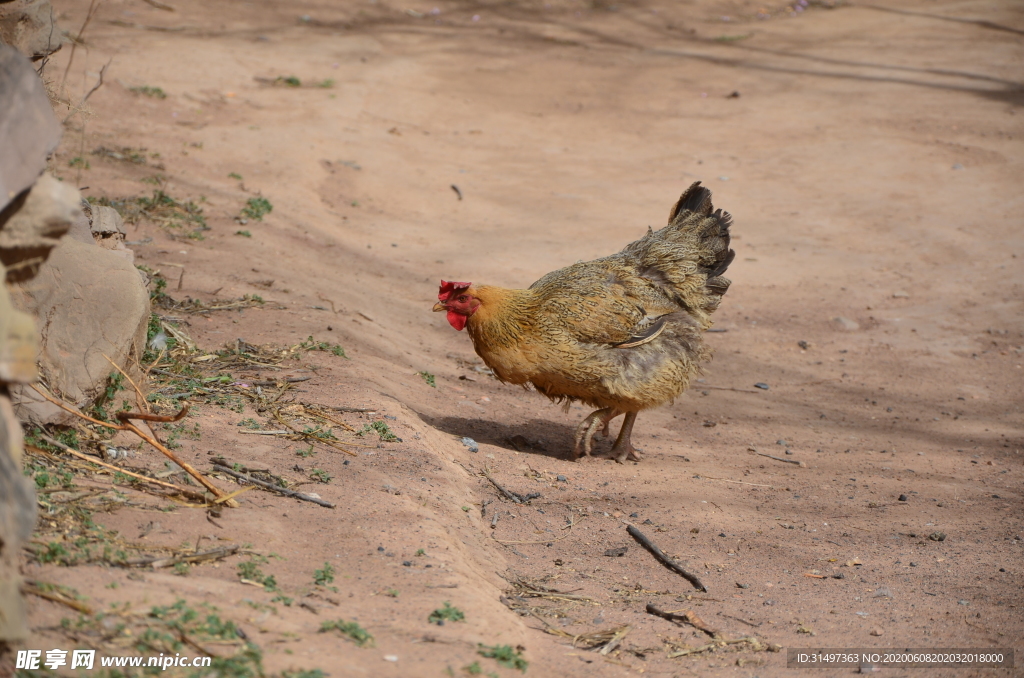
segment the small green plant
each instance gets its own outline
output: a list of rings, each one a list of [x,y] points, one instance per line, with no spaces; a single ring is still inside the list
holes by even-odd
[[[436,388],[435,377],[434,375],[426,371],[421,371],[416,374],[422,377],[428,386]]]
[[[308,448],[304,448],[296,450],[296,454],[301,457],[306,458],[312,456],[316,454],[313,443],[311,443]]]
[[[249,198],[241,211],[241,217],[245,219],[251,219],[261,221],[266,214],[272,212],[273,206],[266,198],[260,197]]]
[[[310,471],[309,476],[316,481],[321,483],[326,484],[330,483],[333,477],[326,470],[315,468]]]
[[[91,168],[90,164],[88,160],[80,156],[76,156],[69,161],[69,167],[76,168],[87,169]]]
[[[174,565],[173,569],[175,574],[179,576],[187,576],[190,572],[190,567],[188,563],[183,562],[179,562]]]
[[[54,563],[68,564],[68,561],[71,560],[71,554],[64,546],[56,542],[51,542],[46,545],[45,550],[37,554],[37,558],[41,564]]]
[[[507,645],[487,646],[479,643],[478,648],[478,654],[485,657],[495,659],[499,664],[508,668],[518,669],[525,673],[529,663],[522,657],[520,652]]]
[[[425,556],[425,550],[421,548],[416,551],[415,556]]]
[[[286,85],[290,87],[301,87],[301,82],[299,78],[295,76],[289,76],[285,77],[281,76],[282,77],[277,78]]]
[[[166,94],[160,87],[142,86],[130,87],[129,90],[134,93],[143,95],[151,98],[164,99],[168,96]]]
[[[253,418],[245,418],[236,425],[251,430],[257,430],[261,428],[261,424]]]
[[[258,555],[250,556],[250,560],[242,562],[237,565],[237,572],[240,579],[242,579],[262,584],[267,591],[276,591],[277,587],[276,580],[273,575],[265,575],[258,566],[267,562],[266,558]]]
[[[281,673],[281,678],[327,678],[327,675],[321,669],[306,669],[304,670],[286,670]]]
[[[484,672],[478,661],[475,661],[471,664],[462,668],[467,674],[472,675],[480,675]]]
[[[318,631],[322,633],[337,630],[345,637],[351,640],[359,647],[373,647],[374,643],[374,639],[372,635],[364,629],[355,621],[347,622],[340,620],[324,621]]]
[[[324,429],[322,426],[318,425],[314,427],[310,426],[305,426],[303,430],[303,434],[320,440],[338,440],[331,429]]]
[[[307,339],[299,344],[298,348],[309,351],[319,351],[330,352],[337,356],[348,359],[343,347],[337,344],[333,345],[328,342],[317,341],[311,334]]]
[[[399,596],[399,591],[393,588],[389,588],[385,590],[385,595],[389,597],[396,598]]]
[[[293,602],[293,599],[289,597],[282,594],[278,594],[278,595],[271,599],[271,602],[279,602],[286,606],[291,606]]]
[[[323,568],[315,570],[313,578],[315,585],[322,586],[333,583],[335,571],[333,567],[329,562],[325,562]]]
[[[428,617],[428,622],[435,624],[441,625],[445,622],[454,622],[465,621],[464,613],[456,607],[451,606],[449,602],[445,601],[442,607],[434,610]]]
[[[235,235],[251,238],[252,236],[251,232],[248,230],[239,230],[235,232]]]
[[[227,177],[241,181],[243,179],[242,175],[239,174],[235,172],[231,172]]]
[[[402,442],[402,440],[392,432],[386,422],[379,420],[364,426],[365,427],[356,433],[360,436],[370,433],[377,433],[381,442]]]

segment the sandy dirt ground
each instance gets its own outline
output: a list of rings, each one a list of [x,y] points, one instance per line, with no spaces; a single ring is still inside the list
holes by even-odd
[[[199,433],[180,441],[182,458],[208,472],[212,456],[302,482],[316,467],[332,480],[300,487],[338,505],[334,510],[256,489],[218,516],[126,489],[127,506],[93,518],[133,543],[231,545],[265,556],[277,593],[239,581],[240,555],[175,571],[84,565],[68,568],[25,561],[26,577],[75,587],[91,607],[212,604],[261,648],[267,674],[317,668],[332,676],[420,676],[521,674],[478,653],[479,644],[519,646],[531,676],[848,676],[850,668],[812,672],[786,668],[786,648],[1013,648],[1024,663],[1022,480],[1024,476],[1024,91],[1024,5],[990,0],[919,0],[790,8],[741,0],[488,2],[224,2],[105,0],[90,23],[66,80],[75,97],[88,91],[107,62],[105,82],[68,126],[53,167],[91,197],[149,196],[155,188],[201,206],[209,228],[201,241],[143,219],[128,229],[138,263],[163,272],[174,300],[262,297],[263,306],[193,315],[166,311],[206,351],[231,343],[292,347],[311,336],[347,352],[305,351],[276,370],[248,367],[231,375],[240,380],[300,377],[281,401],[368,410],[335,412],[353,430],[384,421],[401,443],[335,430],[354,455],[281,437],[242,434],[245,418],[275,431],[270,413],[198,404],[186,423]],[[700,179],[734,218],[736,260],[710,342],[716,354],[699,383],[673,404],[640,414],[633,440],[646,456],[640,464],[571,459],[572,429],[588,411],[576,405],[566,412],[535,393],[500,384],[487,374],[468,340],[430,310],[441,277],[522,288],[555,268],[614,252],[663,221],[681,191]],[[60,619],[78,617],[63,605],[31,597],[32,648],[75,644]],[[681,614],[689,610],[727,639],[760,639],[669,659],[671,652],[708,645],[706,632],[646,613],[648,603]],[[626,533],[633,524],[707,585],[703,593],[659,563]],[[629,631],[607,655],[573,645],[573,637],[628,626]],[[376,638],[372,648],[317,630],[328,620],[356,621]],[[1024,675],[1021,669],[883,670],[882,675]],[[89,3],[54,0],[61,24],[77,32]],[[248,199],[263,197],[274,207],[262,220],[236,220]],[[447,600],[466,620],[430,625],[428,615]],[[60,84],[71,53],[67,46],[46,67],[46,79]],[[127,465],[161,471],[164,458],[140,449]],[[528,504],[511,503],[481,472],[515,493],[540,493]],[[326,561],[336,571],[332,589],[313,580]],[[240,488],[223,474],[213,480],[228,491]]]

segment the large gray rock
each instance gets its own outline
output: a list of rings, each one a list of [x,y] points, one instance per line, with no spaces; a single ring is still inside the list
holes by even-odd
[[[43,85],[28,60],[11,47],[0,43],[0,136],[0,210],[4,209],[9,202],[33,184],[45,168],[47,158],[57,147],[60,137],[60,127],[54,115]],[[11,5],[0,3],[0,8]]]
[[[49,0],[0,0],[0,41],[16,48],[26,56],[35,60],[40,59],[60,49],[63,41],[63,36],[54,19],[55,13]]]
[[[49,174],[43,174],[29,191],[18,196],[5,211],[6,220],[0,220],[0,260],[7,268],[6,278],[8,282],[16,282],[33,277],[50,252],[75,221],[82,217],[81,196],[77,189],[61,182]]]
[[[15,305],[37,317],[41,336],[39,366],[50,389],[70,401],[82,404],[95,400],[105,388],[108,377],[114,369],[106,357],[121,366],[135,365],[144,349],[150,309],[149,295],[135,267],[116,252],[66,237],[40,268],[38,275],[32,281],[13,286]]]
[[[28,634],[28,625],[20,589],[21,580],[18,565],[20,544],[31,536],[36,517],[36,504],[34,492],[21,471],[22,442],[20,426],[13,415],[10,402],[0,387],[0,641],[11,641],[24,640]]]

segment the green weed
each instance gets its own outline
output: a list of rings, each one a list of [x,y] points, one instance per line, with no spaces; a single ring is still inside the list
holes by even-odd
[[[379,420],[364,426],[364,428],[357,432],[357,435],[362,436],[368,433],[377,433],[381,442],[402,442],[402,439],[395,435],[385,421]]]
[[[508,668],[518,669],[525,673],[529,663],[522,657],[520,652],[507,645],[486,646],[482,644],[478,644],[478,654],[485,657],[495,659],[499,664]]]
[[[134,93],[153,98],[164,99],[168,96],[166,94],[160,87],[142,86],[135,87],[130,87],[129,90]]]
[[[313,578],[315,585],[322,586],[333,583],[335,571],[333,567],[329,562],[325,562],[323,568],[315,570]]]
[[[445,601],[442,608],[435,609],[428,617],[428,622],[440,625],[447,621],[454,622],[465,621],[464,613],[456,607],[451,606],[449,602]]]
[[[272,212],[273,206],[266,198],[260,197],[248,199],[245,206],[242,208],[240,216],[244,219],[251,219],[261,221],[266,214]]]
[[[347,622],[340,620],[322,622],[319,632],[323,633],[333,630],[337,630],[345,637],[351,640],[359,647],[373,647],[374,643],[374,639],[372,635],[364,629],[355,621]]]

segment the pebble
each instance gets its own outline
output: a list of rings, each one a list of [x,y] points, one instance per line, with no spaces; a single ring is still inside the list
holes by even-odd
[[[745,584],[738,582],[736,582],[736,587],[740,588],[741,589],[749,589],[750,585],[749,584]]]
[[[900,494],[897,501],[904,502],[908,501],[909,497],[905,494]]]
[[[938,531],[930,534],[928,537],[930,540],[940,542],[945,541],[947,535],[943,532],[938,532]]]
[[[639,517],[638,513],[634,512],[635,513],[631,513],[630,516],[632,518],[637,518]]]
[[[754,384],[754,387],[763,390],[769,390],[769,387],[770,388],[768,384],[763,382],[759,382]]]
[[[878,628],[874,628],[870,633],[870,635],[875,636],[879,636],[883,635],[883,631]]]
[[[567,477],[564,475],[558,475],[556,478],[557,481],[562,482],[567,482]]]
[[[402,565],[406,567],[410,567],[413,565],[412,561],[403,561]]]
[[[463,437],[460,442],[470,451],[474,453],[479,452],[479,447],[477,443],[474,439],[467,437]]]
[[[851,319],[841,316],[836,316],[833,320],[842,330],[853,331],[860,329],[860,324]]]
[[[959,601],[958,599],[958,604],[962,606],[969,606],[970,604],[969,600],[964,599],[960,599]]]
[[[386,661],[393,662],[397,662],[398,660],[398,656],[394,655],[386,655],[382,658]]]
[[[788,442],[784,439],[780,439],[776,441],[777,446],[778,445],[784,446],[788,446]]]

